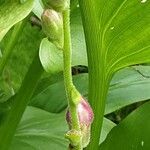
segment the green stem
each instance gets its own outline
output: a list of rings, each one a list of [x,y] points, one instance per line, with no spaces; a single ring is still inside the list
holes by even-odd
[[[7,61],[10,57],[12,53],[12,51],[16,44],[19,38],[19,36],[21,33],[23,29],[24,25],[26,21],[26,18],[25,20],[20,22],[15,25],[10,37],[9,41],[8,42],[4,51],[4,55],[2,57],[0,61],[0,75],[1,75],[7,62]]]
[[[91,141],[88,147],[87,146],[87,150],[98,150],[99,148],[99,143],[103,120],[105,107],[105,103],[109,84],[109,80],[107,80],[106,72],[105,68],[104,53],[103,49],[101,49],[102,45],[101,43],[100,26],[98,13],[97,9],[97,0],[79,0],[80,8],[81,10],[83,23],[85,34],[87,49],[88,60],[89,74],[89,100],[94,112],[94,121],[92,125],[91,134]]]
[[[19,91],[9,102],[9,108],[8,112],[5,113],[3,122],[0,125],[0,150],[8,150],[10,146],[11,142],[16,130],[17,126],[28,103],[36,87],[37,83],[39,80],[43,72],[43,68],[42,67],[39,58],[37,53],[27,73]]]
[[[72,125],[71,129],[73,129],[80,132],[80,126],[78,116],[77,110],[77,106],[80,100],[80,95],[74,86],[72,80],[71,63],[71,48],[72,50],[71,41],[70,24],[70,10],[68,9],[63,12],[63,19],[64,37],[64,48],[63,52],[64,64],[64,79],[65,87],[67,95],[69,107],[70,112],[72,121]],[[77,150],[82,150],[82,145],[80,141],[80,144],[75,147],[74,149]]]

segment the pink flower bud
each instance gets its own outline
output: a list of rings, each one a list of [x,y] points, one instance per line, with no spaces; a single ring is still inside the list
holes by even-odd
[[[82,98],[81,99],[77,107],[77,109],[80,125],[82,134],[83,138],[82,136],[82,141],[83,147],[85,147],[89,144],[90,138],[90,132],[92,121],[93,123],[94,115],[92,109],[88,102]],[[66,117],[66,119],[70,129],[72,128],[71,117],[69,110],[67,110]]]
[[[44,32],[49,38],[50,41],[54,43],[57,47],[62,48],[63,46],[63,22],[61,14],[57,12],[54,10],[50,9],[46,9],[46,11],[45,9],[41,17],[42,27],[42,28]]]

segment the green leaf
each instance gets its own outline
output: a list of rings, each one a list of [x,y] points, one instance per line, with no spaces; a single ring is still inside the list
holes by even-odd
[[[46,38],[42,40],[40,47],[39,56],[42,64],[44,68],[47,72],[53,74],[51,73],[56,73],[62,70],[63,66],[62,51],[57,49],[57,48],[53,43],[49,42],[47,38]]]
[[[38,57],[38,53],[36,53],[36,57],[35,55],[31,65],[30,66],[27,73],[17,94],[9,99],[5,104],[9,106],[8,109],[10,111],[5,112],[2,117],[5,119],[1,120],[2,122],[0,126],[0,130],[1,134],[0,135],[0,149],[5,149],[7,150],[10,146],[11,141],[13,137],[18,124],[19,123],[25,109],[27,105],[30,100],[39,79],[40,79],[43,72],[44,71],[41,65],[40,61]],[[11,123],[11,127],[10,125]]]
[[[62,111],[63,110],[67,107],[67,101],[65,91],[63,79],[62,80],[56,83],[51,84],[44,88],[35,95],[34,96],[31,101],[29,105],[41,108],[45,110],[53,113],[57,113]],[[80,75],[73,77],[74,83],[79,91],[80,91],[83,96],[86,96],[87,94],[88,81],[88,77],[86,73],[85,75]],[[43,83],[39,84],[42,85],[42,84]],[[57,95],[56,93],[57,91]]]
[[[109,120],[105,118],[104,117],[103,123],[102,132],[100,140],[100,143],[102,143],[106,138],[108,134],[111,130],[112,128],[116,126],[116,124]]]
[[[101,12],[100,22],[102,29],[101,33],[102,39],[102,46],[105,52],[105,60],[107,69],[106,69],[108,72],[115,71],[126,66],[147,62],[150,62],[150,56],[149,58],[150,50],[150,45],[149,41],[150,33],[150,22],[149,20],[150,18],[148,14],[150,13],[150,5],[149,1],[139,1],[135,0],[131,1],[123,0],[125,1],[121,1],[117,0],[119,1],[107,1]],[[105,11],[109,8],[110,7],[109,11]]]
[[[150,106],[150,102],[149,102],[147,103],[146,103],[140,107],[132,113],[117,126],[114,128],[112,130],[108,135],[106,139],[102,145],[100,146],[100,150],[105,150],[112,149],[112,147],[116,150],[143,150],[149,150],[150,146],[149,140],[150,122],[150,112],[149,114]]]
[[[87,66],[87,56],[86,52],[84,36],[83,29],[81,21],[80,14],[78,9],[77,9],[73,11],[71,17],[71,26],[72,42],[72,46],[73,50],[72,55],[72,66],[80,65],[84,65]],[[41,43],[40,50],[39,54],[41,62],[45,70],[50,73],[54,73],[59,72],[63,70],[63,55],[61,50],[59,50],[51,43],[46,39],[43,39]]]
[[[105,114],[107,114],[120,109],[121,108],[134,103],[150,99],[150,91],[149,93],[150,85],[150,77],[149,79],[150,73],[150,67],[148,66],[138,66],[134,67],[128,68],[118,71],[120,72],[116,73],[111,82],[111,85],[109,89],[108,96],[106,103]]]
[[[35,0],[34,6],[32,11],[33,11],[34,14],[40,19],[41,19],[41,16],[43,12],[43,5],[41,0]]]
[[[3,76],[2,81],[7,83],[10,87],[9,88],[14,90],[16,92],[19,88],[26,73],[28,69],[28,68],[32,61],[35,54],[39,49],[39,46],[41,41],[43,37],[43,35],[40,28],[36,27],[37,26],[32,26],[30,22],[28,21],[25,26],[22,33],[21,33],[17,43],[12,51],[13,51],[12,54],[5,67]],[[6,46],[8,42],[12,31],[10,30],[1,42],[1,44],[0,46],[3,51],[5,50],[5,46]],[[2,90],[4,90],[4,87],[2,87]]]
[[[15,0],[14,0],[7,2],[9,1],[3,2],[0,6],[0,42],[4,36],[12,26],[23,19],[29,14],[33,7],[34,2],[33,0],[29,0],[23,3],[19,2],[21,1]]]
[[[149,1],[137,0],[131,0],[133,1],[125,0],[113,0],[109,1],[101,0],[79,0],[80,8],[82,13],[82,17],[85,33],[87,47],[89,70],[89,97],[92,108],[93,107],[95,114],[95,119],[93,123],[92,133],[93,137],[92,141],[87,149],[90,150],[92,149],[97,150],[98,146],[99,132],[101,132],[101,128],[102,124],[105,107],[105,103],[107,96],[108,89],[111,79],[115,72],[124,67],[142,63],[150,62],[150,44],[149,40],[150,34],[150,15],[149,17],[150,9],[150,5]]]
[[[24,115],[14,137],[12,145],[10,149],[10,150],[14,150],[18,149],[23,150],[37,150],[41,149],[46,150],[50,149],[57,150],[63,150],[67,149],[68,142],[67,141],[64,137],[64,135],[67,131],[67,125],[65,121],[65,117],[64,113],[58,114],[52,114],[37,108],[32,107],[28,107],[26,110]]]
[[[121,109],[121,108],[134,103],[147,100],[150,99],[150,91],[149,93],[150,85],[150,67],[148,66],[135,66],[137,67],[132,67],[121,70],[120,71],[116,73],[111,82],[106,103],[105,114],[108,114],[117,110]],[[61,111],[65,108],[67,107],[67,101],[66,101],[64,85],[62,76],[60,75],[56,78],[60,78],[60,82],[47,82],[50,84],[43,85],[47,79],[47,78],[40,83],[37,89],[38,90],[35,94],[30,103],[31,106],[35,106],[41,108],[50,112],[54,112],[57,113]],[[73,81],[77,88],[83,96],[87,98],[88,92],[88,74],[82,74],[74,76],[73,77]],[[52,79],[53,76],[48,77]],[[56,93],[56,91],[60,91]]]
[[[50,149],[57,150],[66,150],[68,145],[68,141],[64,138],[64,135],[68,130],[67,124],[65,120],[65,113],[63,112],[59,114],[53,114],[37,108],[33,107],[27,107],[27,108],[20,123],[18,127],[11,146],[10,150],[14,150],[19,149],[24,150],[28,149],[29,150],[37,150],[41,149],[46,150],[50,148]],[[104,121],[103,127],[102,138],[104,140],[110,131],[115,125],[115,124],[105,118]]]

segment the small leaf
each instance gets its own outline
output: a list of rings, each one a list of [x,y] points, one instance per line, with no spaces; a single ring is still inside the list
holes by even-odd
[[[41,0],[35,0],[33,10],[32,10],[35,15],[40,19],[41,19],[41,16],[44,10],[43,7],[44,9],[44,7]]]
[[[63,66],[62,51],[57,49],[57,48],[53,43],[49,42],[47,38],[43,39],[40,46],[39,55],[41,62],[44,68],[47,72],[52,73],[50,74],[56,73],[62,70]]]
[[[102,143],[106,138],[109,132],[110,132],[112,128],[116,126],[116,124],[109,120],[105,118],[104,118],[103,122],[102,135],[101,133],[100,143]]]

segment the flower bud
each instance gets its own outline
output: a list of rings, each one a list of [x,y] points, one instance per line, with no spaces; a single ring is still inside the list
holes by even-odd
[[[69,8],[68,0],[43,0],[43,3],[49,8],[51,8],[59,12],[61,12],[68,8]]]
[[[94,117],[94,115],[92,109],[88,102],[82,98],[81,99],[77,107],[78,116],[80,124],[80,126],[82,134],[82,143],[83,147],[85,147],[89,144],[90,140],[90,135],[91,125],[93,121]],[[70,129],[72,128],[71,125],[72,124],[71,121],[71,116],[69,110],[67,110],[66,117],[66,119]]]
[[[55,44],[58,48],[62,48],[63,46],[63,22],[61,14],[51,9],[48,9],[44,10],[44,11],[41,17],[42,25],[43,32],[47,35],[50,41]]]

